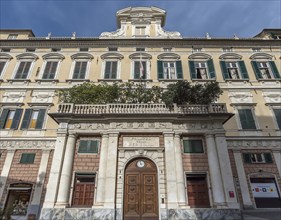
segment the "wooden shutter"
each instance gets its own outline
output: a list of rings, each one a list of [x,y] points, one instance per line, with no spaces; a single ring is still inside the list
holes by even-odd
[[[210,59],[207,61],[208,71],[210,79],[215,79],[216,77],[214,66],[213,60],[211,59]]]
[[[28,129],[28,125],[29,127],[30,120],[32,113],[33,110],[31,109],[26,109],[25,112],[21,126],[21,129]]]
[[[256,127],[255,123],[251,109],[239,109],[238,112],[239,112],[239,116],[242,128],[243,129],[256,129]]]
[[[272,158],[271,153],[264,153],[265,162],[268,163],[273,163],[273,162]]]
[[[163,79],[164,78],[163,67],[163,61],[158,60],[157,63],[158,77],[158,79]]]
[[[251,154],[247,153],[243,153],[243,158],[245,163],[252,163],[251,158]]]
[[[257,81],[258,79],[262,79],[262,75],[260,70],[256,61],[251,61],[252,66],[256,76]]]
[[[15,113],[11,127],[11,129],[17,129],[20,121],[23,110],[21,109],[16,109]]]
[[[249,78],[246,67],[244,61],[238,61],[238,63],[241,75],[243,79],[249,79]]]
[[[0,129],[3,129],[5,125],[6,121],[7,118],[9,113],[9,109],[3,109],[0,119]]]
[[[189,67],[191,79],[196,79],[197,77],[196,78],[196,73],[195,62],[190,60],[189,63]]]
[[[176,61],[176,67],[177,75],[177,79],[183,79],[183,76],[182,63],[181,61]]]
[[[230,79],[228,71],[226,64],[226,62],[224,61],[220,61],[221,70],[223,75],[223,78],[226,79]]]
[[[45,117],[45,115],[46,109],[40,109],[39,112],[38,117],[36,123],[35,129],[42,129]]]
[[[268,62],[271,68],[271,70],[275,78],[276,79],[280,79],[280,75],[274,61],[270,61]]]

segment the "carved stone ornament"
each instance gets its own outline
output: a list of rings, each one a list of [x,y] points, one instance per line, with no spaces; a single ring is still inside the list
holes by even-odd
[[[230,92],[229,95],[229,97],[232,103],[253,103],[253,95],[249,92]]]
[[[281,103],[281,96],[280,91],[278,92],[263,92],[263,96],[265,100],[266,103]]]
[[[182,39],[182,37],[180,33],[178,32],[174,32],[166,31],[162,28],[160,24],[157,24],[156,29],[156,33],[157,37],[166,38],[181,39]]]
[[[55,94],[54,91],[34,91],[32,95],[32,102],[35,103],[51,103],[53,102],[53,98]]]
[[[11,141],[5,140],[0,142],[0,148],[3,149],[54,149],[55,147],[55,140],[49,140],[43,141],[45,140],[23,140]]]
[[[20,103],[24,102],[24,99],[26,95],[26,92],[25,91],[21,91],[17,92],[18,91],[15,91],[11,92],[5,92],[3,96],[2,102],[9,103]]]
[[[271,148],[276,149],[280,149],[281,147],[281,140],[227,140],[227,144],[229,148],[243,149],[247,148],[251,149],[264,148],[270,149]]]
[[[114,38],[125,37],[125,26],[120,27],[122,28],[115,30],[117,31],[109,32],[105,32],[101,33],[100,37],[99,37],[100,39],[107,38]]]

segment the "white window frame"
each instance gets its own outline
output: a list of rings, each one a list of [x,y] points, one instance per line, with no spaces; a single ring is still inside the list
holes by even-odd
[[[240,70],[238,61],[234,60],[225,60],[226,67],[230,78],[231,80],[242,79],[241,73]],[[232,77],[231,72],[230,74],[229,69],[236,69],[237,71],[238,77],[240,78],[236,78],[236,79]],[[236,66],[233,66],[233,64],[234,62]],[[228,64],[230,64],[229,68],[228,65]]]
[[[146,68],[146,78],[141,80],[146,80],[150,79],[150,60],[146,59],[133,59],[131,60],[130,71],[130,79],[134,80],[138,80],[139,79],[135,79],[134,76],[135,65],[135,61],[139,61],[140,63],[140,61],[145,62]]]
[[[9,34],[7,38],[9,40],[13,40],[17,39],[18,35],[19,34]]]
[[[181,141],[182,151],[183,154],[194,155],[201,155],[206,153],[206,148],[204,138],[198,137],[183,137]],[[201,153],[185,153],[184,150],[184,144],[183,142],[187,140],[201,140],[202,144],[203,152]]]
[[[62,60],[61,59],[53,58],[47,58],[49,59],[45,59],[43,64],[42,67],[42,68],[39,75],[40,80],[53,80],[57,79],[57,75],[58,75]],[[57,68],[55,74],[54,78],[52,79],[43,79],[43,75],[46,67],[47,62],[58,62]]]
[[[16,64],[12,78],[14,80],[29,80],[35,64],[35,59],[25,58],[20,58],[22,59],[18,59],[17,64]],[[26,78],[24,79],[20,78],[22,79],[15,79],[16,74],[18,69],[21,62],[31,62],[31,67],[30,65],[29,71]]]
[[[202,80],[206,80],[210,79],[209,73],[207,60],[194,60],[194,62],[196,73],[197,75],[197,69],[205,69],[206,71],[206,77],[208,78],[203,78],[202,74],[201,77],[202,78],[198,78],[196,79]],[[196,64],[199,64],[199,67],[196,67]],[[205,66],[202,66],[203,62]]]
[[[271,111],[275,127],[278,133],[280,133],[279,135],[281,135],[281,127],[280,129],[277,122],[276,114],[275,116],[274,109],[281,109],[281,106],[270,105],[269,107]]]
[[[137,25],[133,25],[132,33],[133,37],[137,37],[135,38],[142,37],[148,37],[150,33],[149,32],[149,25],[143,24],[139,24]],[[138,35],[136,32],[137,28],[144,28],[144,35]]]
[[[164,78],[162,79],[170,79],[172,80],[177,79],[177,70],[176,61],[167,61],[163,60],[163,74]],[[174,69],[175,78],[172,78],[171,75],[170,71],[167,72],[169,72],[168,75],[169,73],[169,78],[166,77],[165,73],[165,69],[168,70],[173,69],[171,68],[175,68]],[[165,67],[164,65],[166,64],[164,63],[168,64],[169,67]],[[174,65],[174,67],[171,67],[170,66],[172,62]]]
[[[254,164],[261,164],[266,163],[265,156],[264,158],[264,153],[249,153],[250,155],[251,163]],[[262,160],[260,161],[258,161],[258,155],[260,155]],[[255,161],[252,160],[252,155],[254,157]]]
[[[271,67],[268,61],[269,60],[256,60],[258,67],[262,75],[263,79],[271,79],[275,79],[275,76],[273,75]],[[269,74],[271,78],[267,78],[267,75],[266,78],[264,76],[263,71],[262,73],[261,69],[268,69]],[[264,67],[263,64],[266,64]],[[259,65],[262,64],[262,66]]]
[[[86,58],[81,59],[77,58],[78,59],[74,59],[71,65],[70,73],[69,75],[69,79],[74,80],[88,80],[89,78],[90,67],[91,63],[91,59],[84,59]],[[84,79],[73,79],[74,70],[75,68],[76,62],[87,62],[87,66],[86,70],[85,77]]]
[[[0,72],[0,79],[1,79],[5,78],[3,77],[5,73],[8,66],[8,64],[10,61],[10,59],[1,59],[0,61],[3,62],[5,62],[4,66],[2,70],[2,72]]]
[[[108,59],[104,59],[102,63],[101,74],[101,79],[104,80],[116,80],[120,79],[121,71],[121,61],[120,59],[112,58],[106,58]],[[105,72],[106,62],[111,62],[113,61],[117,61],[117,70],[116,79],[108,78],[110,79],[105,79]]]

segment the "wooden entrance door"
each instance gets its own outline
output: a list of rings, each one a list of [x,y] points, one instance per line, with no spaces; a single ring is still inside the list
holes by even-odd
[[[131,162],[130,162],[126,168],[125,175],[124,201],[124,220],[158,220],[158,200],[157,177],[157,170],[155,165],[152,161],[143,158],[139,158]]]

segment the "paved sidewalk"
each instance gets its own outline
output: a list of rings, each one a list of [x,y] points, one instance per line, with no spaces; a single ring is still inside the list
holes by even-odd
[[[281,220],[281,209],[260,209],[258,210],[242,210],[243,220]]]

